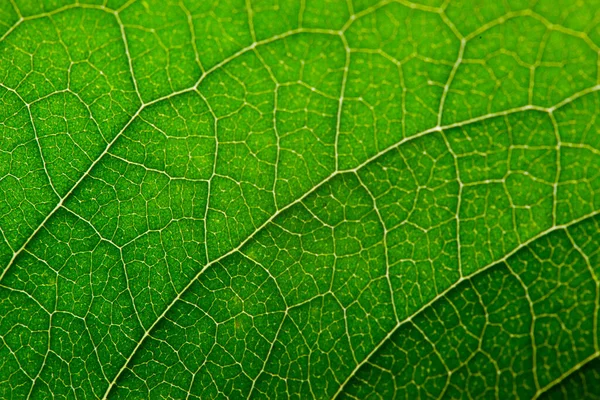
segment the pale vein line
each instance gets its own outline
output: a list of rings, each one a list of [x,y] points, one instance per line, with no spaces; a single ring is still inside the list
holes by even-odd
[[[578,371],[589,363],[600,357],[600,352],[596,351],[575,365],[545,386],[537,390],[537,391],[531,400],[535,400],[555,386],[562,382],[568,377]]]
[[[150,105],[189,91],[195,90],[202,81],[209,73],[218,69],[222,66],[260,44],[261,42],[256,42],[246,48],[241,50],[223,61],[201,76],[197,83],[191,88],[174,93],[141,105],[122,129],[108,145],[101,155],[97,158],[72,188],[59,202],[56,206],[14,255],[0,277],[2,279],[16,258],[23,250],[37,233],[56,212],[70,195],[89,174],[94,167],[104,156],[126,128],[131,124],[144,108]],[[438,126],[402,140],[394,145],[380,152],[351,171],[355,171],[378,157],[399,146],[406,141],[415,139],[432,132],[458,127],[497,116],[511,113],[537,109],[548,112],[568,103],[574,99],[599,89],[600,85],[578,93],[549,109],[532,106],[527,106],[503,112],[491,114],[443,127]],[[211,265],[221,260],[240,248],[253,238],[255,234],[269,223],[284,210],[298,203],[334,177],[345,171],[336,171],[308,192],[276,213],[256,230],[250,236],[234,249],[207,264],[166,309],[142,338],[129,358],[130,360],[147,335],[157,323],[180,297],[183,292]],[[82,5],[78,4],[61,8],[49,13],[44,13],[28,19],[33,19],[51,15],[75,7],[81,7]],[[262,42],[267,43],[308,30],[298,29],[269,39]],[[1,41],[25,19],[21,17],[17,23],[2,36]],[[333,32],[326,30],[322,30],[316,33],[332,34]],[[114,383],[128,363],[125,364],[112,383]],[[91,7],[86,8],[95,8],[107,11],[105,7]],[[138,86],[133,75],[134,85]],[[105,396],[111,391],[109,387]],[[381,2],[382,6],[389,2]]]
[[[346,87],[350,65],[351,55],[351,50],[347,41],[342,31],[340,31],[340,37],[344,46],[345,54],[345,61],[343,73],[342,78],[340,94],[338,105],[336,120],[335,142],[334,145],[335,170],[337,171],[339,166],[339,139],[341,128],[342,112],[343,106]]]
[[[17,96],[24,105],[27,110],[30,122],[31,123],[35,139],[42,163],[43,168],[46,176],[48,180],[49,185],[56,196],[60,199],[60,196],[55,187],[53,183],[49,172],[47,168],[47,163],[46,163],[36,126],[31,111],[31,104],[26,102],[17,91],[4,85],[5,84],[0,83],[0,87]]]
[[[178,294],[145,332],[109,386],[103,398],[106,399],[113,386],[125,370],[127,366],[150,333],[153,329],[165,316],[181,298],[182,296],[203,273],[210,267],[238,251],[250,241],[261,231],[267,226],[274,221],[277,217],[290,208],[302,202],[308,197],[334,178],[339,175],[351,172],[355,173],[360,169],[385,154],[399,147],[406,143],[428,135],[434,132],[460,127],[497,117],[532,110],[547,112],[547,109],[534,106],[524,106],[501,112],[486,115],[461,122],[453,123],[446,126],[438,127],[437,126],[401,140],[395,144],[380,152],[370,158],[358,166],[348,170],[334,172],[296,200],[281,208],[263,223],[244,240],[234,248],[206,264],[190,281]]]
[[[407,323],[412,321],[416,317],[429,308],[440,299],[446,297],[448,293],[457,287],[462,283],[470,280],[483,273],[491,268],[504,262],[522,249],[527,247],[533,242],[555,231],[566,229],[587,219],[600,215],[600,209],[591,213],[565,224],[557,225],[539,233],[531,238],[522,243],[504,256],[482,267],[476,271],[456,281],[439,294],[423,305],[408,317],[398,323],[367,355],[353,370],[339,388],[332,398],[335,399],[340,395],[347,384],[356,374],[361,367],[369,361],[372,357],[394,334],[400,328]]]
[[[0,283],[18,256],[44,226],[47,222],[61,207],[65,201],[69,197],[109,150],[125,130],[145,108],[151,105],[171,98],[184,93],[195,91],[203,80],[213,72],[219,69],[233,60],[258,46],[270,43],[300,33],[316,33],[334,35],[339,35],[338,31],[323,29],[309,29],[299,28],[261,41],[255,42],[221,61],[203,74],[193,87],[184,89],[142,104],[125,125],[100,155],[90,166],[75,184],[44,219],[22,245],[13,255],[5,268],[0,275]],[[83,8],[98,9],[113,15],[119,13],[102,6],[98,6],[79,4],[73,4],[45,13],[20,19],[18,24],[26,20],[31,20],[53,15],[74,8]],[[561,102],[547,109],[531,105],[520,107],[524,110],[538,109],[551,112],[572,101],[591,92],[600,90],[600,84],[581,91],[565,99]],[[506,111],[472,119],[472,121],[483,120],[492,115],[506,115]],[[361,166],[369,162],[380,154],[387,152],[391,148],[387,148],[365,162]],[[461,123],[455,123],[445,128],[467,124],[468,120]],[[377,9],[391,2],[383,1],[377,5]],[[401,141],[390,147],[396,147],[402,143]],[[442,127],[435,127],[430,130],[440,130]],[[440,12],[442,10],[436,9],[428,11]],[[7,33],[0,39],[0,43],[6,37]],[[134,75],[131,79],[135,81]],[[354,169],[359,170],[360,166]]]
[[[64,203],[79,186],[84,179],[90,174],[92,170],[109,150],[113,144],[117,141],[121,134],[134,120],[139,114],[143,108],[138,109],[138,110],[117,135],[111,141],[105,149],[100,155],[89,167],[86,171],[77,181],[72,187],[59,201],[49,214],[44,219],[22,245],[14,254],[0,276],[0,283],[16,259],[29,244],[38,233],[46,224],[51,217],[62,207]]]
[[[298,29],[280,35],[276,35],[268,39],[254,43],[240,50],[214,66],[203,74],[191,88],[184,89],[142,104],[117,134],[108,144],[102,152],[77,181],[67,193],[63,196],[52,210],[42,221],[17,251],[14,253],[9,262],[0,275],[0,283],[16,259],[55,213],[62,207],[64,203],[103,158],[122,135],[123,133],[141,113],[146,108],[152,105],[172,98],[181,94],[197,91],[198,86],[209,76],[214,72],[220,69],[237,58],[259,46],[265,45],[300,33],[308,33],[338,35],[337,31],[324,30],[318,29]]]

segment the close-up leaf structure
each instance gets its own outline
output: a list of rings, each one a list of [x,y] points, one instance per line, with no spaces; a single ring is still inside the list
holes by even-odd
[[[600,0],[0,0],[0,399],[600,399]]]

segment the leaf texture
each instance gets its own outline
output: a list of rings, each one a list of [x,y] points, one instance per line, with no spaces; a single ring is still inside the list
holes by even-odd
[[[0,0],[0,398],[341,398],[553,398],[599,398],[600,216],[600,3],[596,0],[573,2],[558,0],[486,2],[470,0],[209,0]]]

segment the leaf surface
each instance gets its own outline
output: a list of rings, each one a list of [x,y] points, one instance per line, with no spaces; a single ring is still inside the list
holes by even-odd
[[[600,275],[600,4],[595,0],[578,3],[550,1],[525,2],[318,0],[141,1],[107,0],[0,0],[0,397],[7,398],[580,398],[600,396],[599,331]]]

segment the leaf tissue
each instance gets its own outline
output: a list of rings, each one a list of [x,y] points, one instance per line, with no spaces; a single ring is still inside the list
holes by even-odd
[[[0,399],[255,399],[456,399],[600,399],[600,58],[600,1],[589,0],[0,0]]]

